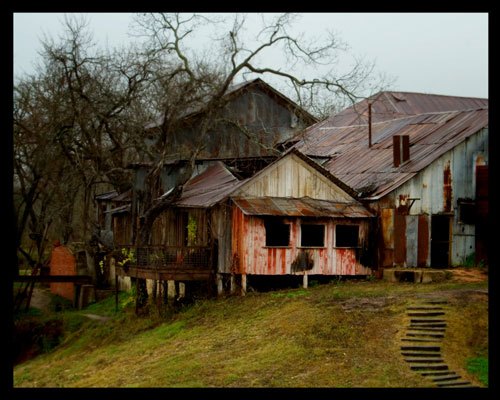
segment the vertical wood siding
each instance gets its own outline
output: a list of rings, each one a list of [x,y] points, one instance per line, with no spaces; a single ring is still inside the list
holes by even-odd
[[[359,250],[352,248],[334,248],[334,235],[336,223],[347,224],[353,224],[353,221],[345,220],[321,219],[315,220],[314,223],[318,223],[325,224],[325,248],[300,248],[300,223],[304,220],[297,218],[284,218],[283,223],[290,223],[290,247],[266,247],[266,234],[263,218],[256,216],[246,216],[236,205],[233,209],[233,226],[232,233],[233,261],[237,260],[238,269],[234,272],[249,274],[270,275],[303,274],[292,270],[292,263],[298,258],[300,251],[307,251],[313,261],[313,268],[306,272],[311,275],[364,275],[372,273],[370,269],[362,265],[357,259],[356,255]],[[368,221],[359,222],[360,230],[360,243],[365,242],[368,234]],[[309,219],[304,221],[308,223],[313,223]]]

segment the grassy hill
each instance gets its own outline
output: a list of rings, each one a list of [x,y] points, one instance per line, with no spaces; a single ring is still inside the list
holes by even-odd
[[[407,307],[419,299],[436,296],[447,299],[446,312],[447,328],[442,347],[445,360],[449,367],[477,386],[486,386],[472,366],[483,366],[487,356],[488,337],[487,282],[450,281],[430,284],[390,283],[379,281],[353,281],[330,283],[303,289],[292,289],[261,293],[253,292],[244,297],[231,297],[215,300],[202,300],[173,314],[161,317],[154,315],[138,318],[133,314],[132,297],[126,293],[121,293],[119,312],[114,312],[114,299],[110,298],[80,311],[66,311],[59,313],[65,332],[63,342],[52,351],[18,365],[14,369],[14,387],[324,387],[433,387],[432,382],[412,371],[400,353],[401,339],[405,332]],[[106,316],[110,318],[92,319],[84,314]]]

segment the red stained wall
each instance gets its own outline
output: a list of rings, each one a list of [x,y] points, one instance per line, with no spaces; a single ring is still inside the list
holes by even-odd
[[[58,242],[56,242],[51,255],[50,266],[50,275],[77,275],[75,258],[69,249]],[[52,293],[60,296],[72,301],[74,300],[74,295],[75,291],[73,283],[51,283],[50,285]]]
[[[356,248],[334,248],[334,241],[335,221],[331,219],[322,219],[316,221],[326,225],[324,248],[298,248],[300,227],[298,218],[285,218],[285,222],[290,223],[290,246],[285,248],[265,247],[265,228],[263,219],[257,216],[246,216],[238,207],[234,207],[232,225],[232,245],[233,263],[232,268],[233,272],[238,273],[265,275],[278,275],[293,274],[291,266],[294,261],[302,250],[308,251],[314,262],[314,267],[306,272],[311,275],[362,275],[371,274],[370,270],[359,263],[356,259]],[[359,222],[361,241],[366,236],[368,227],[366,222]]]

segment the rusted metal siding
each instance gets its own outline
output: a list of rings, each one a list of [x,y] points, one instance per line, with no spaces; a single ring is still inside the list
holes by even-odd
[[[299,218],[284,218],[282,222],[290,224],[290,247],[266,247],[266,234],[263,218],[256,216],[245,216],[238,207],[233,207],[233,227],[232,231],[233,263],[238,265],[234,272],[247,274],[270,275],[300,274],[304,272],[293,272],[292,265],[303,252],[307,252],[313,263],[312,269],[307,270],[307,274],[338,275],[363,275],[368,274],[372,271],[360,263],[357,254],[360,249],[350,248],[334,248],[335,223],[350,224],[351,220],[318,219],[313,222]],[[303,220],[309,223],[325,224],[325,239],[324,248],[300,247],[300,224]],[[368,233],[368,222],[364,220],[359,224],[360,230],[360,243],[366,242]]]
[[[418,216],[414,215],[405,215],[406,223],[406,267],[417,267],[418,250]]]
[[[395,213],[394,218],[394,263],[397,265],[404,265],[406,261],[406,221],[405,216],[397,213]]]
[[[488,129],[483,129],[438,158],[418,174],[395,190],[390,194],[398,200],[401,196],[418,199],[413,204],[409,212],[412,215],[427,215],[427,221],[430,215],[448,212],[453,213],[451,247],[451,264],[456,265],[463,263],[466,257],[475,252],[475,225],[460,223],[457,207],[457,199],[463,198],[476,199],[475,189],[477,185],[475,176],[476,160],[480,159],[482,163],[487,163],[488,157]],[[423,226],[419,226],[418,235],[423,235]],[[430,255],[427,256],[426,266],[430,266]],[[424,255],[419,258],[418,264],[421,265]],[[428,235],[430,236],[430,224],[427,224]],[[385,201],[391,196],[386,196],[380,200]]]
[[[429,252],[430,244],[429,219],[428,215],[422,214],[418,216],[418,242],[417,263],[417,267],[424,267],[430,264],[430,256]]]
[[[296,154],[289,154],[288,156],[281,159],[259,173],[251,180],[237,190],[234,195],[254,197],[291,197],[298,198],[307,196],[316,199],[343,202],[353,202],[352,197],[326,177],[320,174],[313,168],[301,159]]]
[[[392,267],[394,259],[394,209],[382,209],[380,215],[381,230],[382,234],[381,248],[379,252],[381,260],[380,261],[380,265],[383,267]]]

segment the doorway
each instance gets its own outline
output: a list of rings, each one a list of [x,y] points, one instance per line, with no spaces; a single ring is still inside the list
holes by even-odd
[[[450,264],[450,252],[451,222],[451,217],[448,215],[432,215],[431,220],[431,267],[438,268],[447,268]]]

